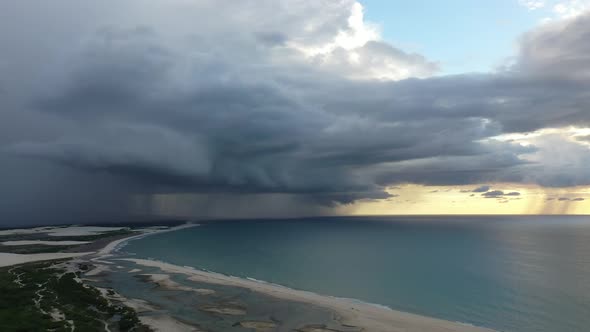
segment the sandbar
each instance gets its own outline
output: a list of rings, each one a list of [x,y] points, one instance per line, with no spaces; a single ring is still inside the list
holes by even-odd
[[[438,319],[394,310],[357,301],[320,295],[315,293],[287,288],[282,286],[228,276],[221,274],[197,270],[189,267],[183,267],[156,261],[141,259],[125,258],[124,260],[133,262],[139,265],[160,268],[163,272],[187,275],[191,281],[245,288],[281,299],[299,302],[307,303],[332,310],[341,317],[341,323],[350,326],[355,326],[363,328],[367,331],[378,332],[422,332],[426,331],[433,332],[492,332],[493,330],[485,328]]]

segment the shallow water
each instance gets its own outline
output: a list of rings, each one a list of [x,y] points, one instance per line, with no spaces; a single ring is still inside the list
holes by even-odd
[[[156,235],[130,242],[123,250],[142,258],[150,258],[242,277],[248,277],[328,295],[358,299],[405,311],[507,331],[590,331],[590,217],[366,217],[360,218],[323,218],[292,220],[256,220],[209,223],[200,227]]]
[[[251,329],[240,327],[238,322],[249,321],[276,322],[277,328],[272,331],[283,332],[290,332],[300,327],[311,323],[324,325],[345,332],[358,332],[357,328],[345,328],[334,319],[333,314],[328,310],[303,303],[283,300],[257,293],[243,288],[203,283],[188,280],[186,275],[169,274],[176,283],[196,289],[205,289],[215,293],[204,295],[189,291],[162,288],[147,279],[146,274],[159,274],[163,272],[158,268],[146,267],[130,262],[118,260],[119,256],[110,260],[118,266],[110,266],[108,271],[92,277],[94,286],[106,288],[112,288],[122,295],[128,298],[146,301],[151,306],[156,308],[155,312],[141,313],[139,315],[165,315],[206,331],[251,332]],[[245,314],[231,315],[223,315],[206,312],[201,309],[206,306],[223,307],[227,306],[243,308]],[[141,271],[130,273],[133,269],[140,269]]]

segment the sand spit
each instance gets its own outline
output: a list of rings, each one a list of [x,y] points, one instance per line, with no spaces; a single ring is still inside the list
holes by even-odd
[[[326,326],[322,325],[308,325],[300,329],[295,330],[295,332],[340,332],[340,331],[328,328]]]
[[[274,330],[277,326],[277,324],[273,322],[267,321],[241,321],[243,322],[236,323],[235,326],[240,326],[245,328],[252,329],[257,332],[269,332]]]
[[[169,232],[199,226],[199,224],[188,223],[179,226],[163,229],[159,227],[153,228],[149,228],[138,230],[142,233],[140,234],[120,239],[113,241],[108,244],[103,248],[97,252],[98,258],[103,258],[110,257],[110,254],[116,249],[123,244],[131,240],[141,238],[147,236]]]
[[[166,315],[155,315],[153,316],[140,316],[139,318],[142,323],[148,326],[157,332],[204,332],[204,331],[195,327],[185,324]]]
[[[8,266],[32,262],[70,258],[91,255],[98,255],[92,261],[110,265],[111,263],[100,259],[111,257],[110,253],[114,250],[121,244],[129,240],[159,233],[173,231],[190,227],[198,226],[198,224],[185,224],[180,226],[163,229],[159,227],[142,229],[140,234],[133,236],[122,238],[111,242],[97,252],[51,253],[27,254],[0,253],[0,267]],[[52,236],[77,236],[94,235],[106,232],[123,229],[122,227],[96,227],[74,226],[72,227],[45,227],[29,229],[17,229],[0,231],[0,235],[30,234],[45,233]],[[92,242],[82,241],[24,241],[5,241],[0,244],[9,246],[16,245],[84,245]],[[103,267],[94,273],[97,274],[107,269]]]
[[[50,236],[82,236],[102,234],[107,232],[120,230],[126,227],[107,227],[85,226],[66,226],[68,227],[60,226],[51,226],[49,227],[42,227],[23,229],[16,229],[4,230],[0,231],[0,236],[13,235],[40,234],[46,234]]]
[[[63,227],[54,229],[47,234],[50,236],[54,236],[58,237],[65,236],[86,236],[97,235],[109,232],[122,230],[123,229],[129,229],[126,227],[105,227],[83,226],[74,226],[72,227]]]
[[[114,250],[121,244],[129,240],[159,233],[172,231],[197,226],[199,225],[190,223],[179,226],[169,228],[155,227],[138,230],[141,234],[122,238],[111,242],[97,252],[93,248],[84,252],[52,253],[26,254],[0,253],[0,267],[8,266],[32,262],[61,259],[93,255],[98,256],[90,260],[107,264],[113,264],[99,259],[110,257],[110,253]],[[51,236],[79,236],[94,235],[128,228],[124,227],[103,227],[81,226],[71,226],[69,227],[42,227],[27,229],[16,229],[0,231],[0,236],[8,235],[29,234],[47,234]],[[90,242],[80,241],[26,241],[6,241],[1,244],[6,245],[33,245],[37,244],[52,245],[82,245],[82,248]]]
[[[61,246],[79,245],[91,243],[88,241],[52,241],[30,240],[21,240],[19,241],[5,241],[0,243],[1,245],[10,246],[17,246],[38,245]]]
[[[166,274],[141,274],[136,277],[145,278],[159,287],[168,290],[192,291],[192,288],[184,286],[172,280],[170,276]]]
[[[29,254],[0,253],[0,267],[15,265],[39,261],[54,260],[77,257],[92,254],[92,252],[88,253],[51,253]]]
[[[208,289],[194,289],[192,290],[200,295],[206,296],[207,295],[212,295],[216,293],[214,290]]]
[[[194,288],[182,285],[172,280],[170,276],[166,274],[138,274],[137,277],[146,279],[155,284],[162,289],[179,291],[194,292],[200,295],[210,295],[215,293],[215,290],[206,289],[202,289]]]
[[[199,307],[199,310],[210,313],[218,314],[223,315],[237,316],[246,315],[247,311],[245,307],[239,305],[231,304],[222,304],[220,305],[204,305]]]
[[[193,281],[246,288],[281,299],[312,304],[332,310],[342,317],[341,322],[346,325],[360,327],[373,332],[422,332],[426,331],[433,332],[491,332],[493,330],[408,313],[392,310],[369,304],[346,299],[324,296],[310,292],[296,290],[276,285],[259,282],[193,269],[155,261],[140,259],[123,259],[140,265],[159,268],[164,272],[187,275]]]

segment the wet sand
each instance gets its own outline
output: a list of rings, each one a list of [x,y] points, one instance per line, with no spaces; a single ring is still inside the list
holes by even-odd
[[[263,283],[219,274],[201,271],[186,267],[182,267],[166,263],[148,260],[128,258],[124,260],[148,267],[155,267],[168,273],[188,275],[188,280],[205,283],[246,288],[258,292],[278,298],[290,301],[307,303],[332,310],[341,316],[342,325],[361,327],[367,331],[380,332],[421,332],[425,331],[434,332],[490,332],[494,330],[417,315],[393,310],[350,300],[324,296],[310,292],[296,290],[276,285]],[[163,278],[160,274],[158,278]]]

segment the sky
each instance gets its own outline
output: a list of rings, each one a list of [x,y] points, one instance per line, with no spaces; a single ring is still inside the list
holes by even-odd
[[[289,217],[317,215],[419,214],[590,214],[590,48],[590,0],[405,1],[349,0],[166,0],[140,1],[21,0],[0,3],[0,225],[137,220],[173,217],[192,218]]]
[[[513,0],[482,1],[456,0],[437,2],[423,0],[415,1],[393,0],[395,1],[367,0],[362,2],[366,9],[366,19],[377,23],[381,27],[383,39],[412,51],[425,54],[441,63],[441,74],[459,74],[471,72],[486,72],[504,64],[507,58],[514,56],[517,50],[516,38],[539,23],[543,16],[542,11],[532,11]]]
[[[367,20],[379,26],[383,40],[415,52],[426,54],[441,64],[440,74],[459,74],[473,72],[487,72],[503,65],[518,53],[518,38],[526,32],[547,21],[576,15],[588,8],[589,1],[532,0],[505,0],[487,1],[453,0],[435,2],[426,0],[407,1],[403,0],[366,0],[361,2],[365,8],[365,15]]]

